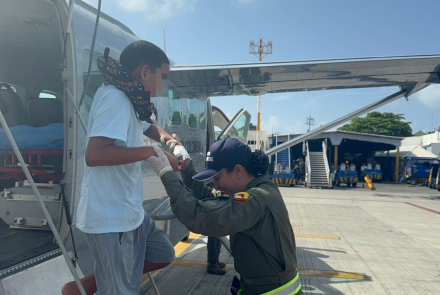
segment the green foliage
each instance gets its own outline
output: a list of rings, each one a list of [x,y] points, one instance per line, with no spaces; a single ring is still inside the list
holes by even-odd
[[[412,135],[412,130],[410,126],[411,122],[404,122],[405,117],[401,114],[395,114],[387,112],[383,113],[377,112],[372,112],[367,114],[366,118],[356,118],[352,120],[350,124],[345,124],[337,130],[363,133],[384,135],[402,137],[407,137]]]
[[[415,136],[421,136],[426,135],[426,133],[420,130],[414,134],[412,135]]]
[[[193,128],[197,128],[197,118],[194,114],[190,114],[188,118],[188,123],[189,127]]]
[[[181,115],[180,112],[176,111],[174,111],[172,115],[171,122],[173,124],[180,125],[182,121]]]

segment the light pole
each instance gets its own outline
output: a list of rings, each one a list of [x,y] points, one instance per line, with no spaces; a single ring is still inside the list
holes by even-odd
[[[249,50],[249,54],[253,54],[259,58],[259,62],[261,62],[264,57],[268,54],[272,54],[272,41],[268,41],[268,43],[267,44],[262,41],[262,38],[260,38],[258,43],[255,43],[254,40],[250,40]],[[256,139],[256,149],[260,149],[261,147],[260,134],[260,117],[261,101],[261,97],[262,96],[258,95],[257,104],[257,118]]]

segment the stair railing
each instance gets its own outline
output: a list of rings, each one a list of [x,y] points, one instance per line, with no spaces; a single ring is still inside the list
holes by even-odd
[[[330,181],[330,168],[328,162],[326,151],[327,151],[327,139],[325,139],[322,143],[322,151],[323,159],[325,164],[325,168],[327,180],[327,183],[329,187],[331,186]]]
[[[309,148],[307,140],[305,143],[306,149],[306,172],[307,186],[310,187],[311,187],[311,165]]]

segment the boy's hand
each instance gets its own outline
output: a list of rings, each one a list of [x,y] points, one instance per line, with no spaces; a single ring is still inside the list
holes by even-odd
[[[153,168],[156,173],[161,178],[163,174],[169,171],[172,171],[173,169],[170,165],[169,161],[167,157],[163,151],[158,147],[157,146],[153,146],[154,149],[157,156],[151,156],[146,160]]]

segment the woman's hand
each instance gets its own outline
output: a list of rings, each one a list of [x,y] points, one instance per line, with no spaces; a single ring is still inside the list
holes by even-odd
[[[180,163],[179,171],[183,171],[187,169],[191,160],[192,159],[186,158],[178,162]]]

